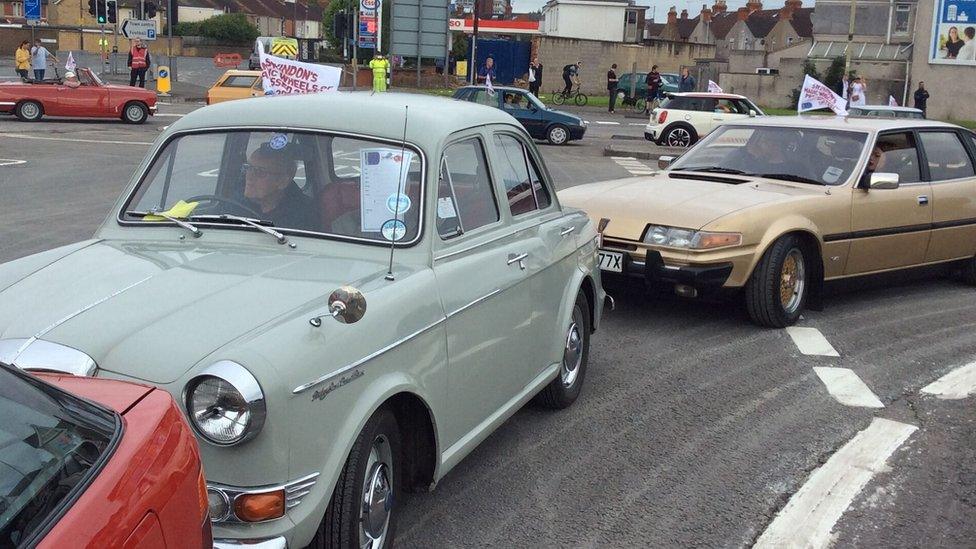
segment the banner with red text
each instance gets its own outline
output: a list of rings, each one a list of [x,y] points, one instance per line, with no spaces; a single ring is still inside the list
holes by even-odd
[[[798,113],[813,110],[828,108],[832,110],[836,115],[847,116],[846,101],[827,86],[809,75],[805,75],[803,86],[800,93],[797,108]]]
[[[336,67],[308,63],[267,55],[260,40],[257,41],[264,90],[266,95],[284,95],[329,92],[338,91],[341,74],[341,69]]]

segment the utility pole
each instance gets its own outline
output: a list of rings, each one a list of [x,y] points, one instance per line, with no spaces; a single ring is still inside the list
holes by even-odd
[[[352,67],[353,71],[353,82],[352,89],[356,92],[359,68],[358,65],[358,53],[359,31],[359,4],[354,9],[353,15],[354,19],[354,26],[353,59]]]
[[[849,26],[848,41],[845,56],[845,63],[844,78],[848,78],[850,74],[850,69],[853,44],[853,38],[855,30],[856,0],[851,0],[850,5]]]
[[[477,83],[477,78],[476,53],[479,28],[479,11],[481,0],[474,0],[473,17],[473,29],[471,47],[471,60],[469,68],[469,80],[472,85]]]

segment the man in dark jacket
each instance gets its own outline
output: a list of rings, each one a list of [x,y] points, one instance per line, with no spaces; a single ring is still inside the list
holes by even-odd
[[[617,90],[619,80],[616,73],[617,64],[613,63],[607,73],[607,88],[609,96],[609,106],[608,113],[615,113],[614,109],[616,100]]]
[[[918,83],[918,89],[914,93],[914,106],[923,112],[923,116],[927,116],[926,109],[927,100],[930,94],[925,88],[923,80]]]
[[[563,92],[564,95],[570,95],[574,84],[574,80],[578,80],[578,76],[581,63],[578,61],[574,64],[568,64],[563,67],[563,77],[565,85]]]
[[[647,76],[646,83],[645,114],[649,114],[652,102],[656,101],[660,95],[660,93],[662,82],[662,78],[658,70],[658,66],[654,64]]]
[[[681,73],[679,84],[679,92],[691,92],[695,91],[696,86],[696,82],[693,76],[691,76],[688,68],[682,68]]]
[[[529,91],[534,95],[538,96],[542,81],[543,69],[543,65],[538,62],[538,58],[534,57],[531,62],[529,68]]]

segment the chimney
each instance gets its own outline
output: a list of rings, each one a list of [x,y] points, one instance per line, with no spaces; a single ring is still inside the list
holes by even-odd
[[[802,0],[786,0],[786,5],[790,6],[794,11],[802,8]]]
[[[707,24],[711,22],[712,18],[712,11],[708,8],[707,4],[704,4],[700,14],[700,19],[702,22]]]
[[[683,9],[681,12],[680,17],[680,19],[685,20],[689,19],[688,18],[688,13],[687,9]]]
[[[726,0],[716,0],[715,4],[713,5],[711,10],[713,14],[725,13],[727,10]]]
[[[737,16],[738,20],[743,21],[747,21],[750,13],[749,7],[740,7],[737,11]]]
[[[751,0],[746,4],[746,8],[748,8],[749,13],[762,9],[762,2]]]
[[[792,15],[795,8],[792,0],[786,0],[783,7],[780,10],[779,14],[779,18],[784,20],[788,20],[792,19]]]
[[[677,14],[676,7],[672,6],[669,11],[668,14],[667,24],[672,25],[677,24]]]

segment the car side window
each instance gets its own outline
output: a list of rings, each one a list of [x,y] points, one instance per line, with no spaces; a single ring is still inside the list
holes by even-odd
[[[494,107],[498,106],[497,92],[495,95],[489,95],[486,89],[478,89],[473,92],[470,100],[473,102],[484,105]]]
[[[920,138],[928,163],[931,181],[947,180],[974,176],[974,169],[970,158],[958,136],[955,132],[921,132]]]
[[[504,185],[510,209],[512,215],[516,216],[547,207],[552,203],[548,191],[542,183],[539,171],[531,160],[525,147],[518,139],[511,135],[501,134],[495,134],[494,139],[495,148],[500,161],[498,174]]]
[[[879,136],[875,146],[881,148],[882,155],[874,172],[898,173],[900,183],[913,183],[921,181],[921,177],[918,156],[917,145],[913,134],[909,132],[885,134]]]
[[[487,166],[487,161],[481,140],[477,138],[469,138],[450,145],[446,148],[441,161],[439,176],[436,214],[438,234],[445,240],[498,221],[500,217]]]

